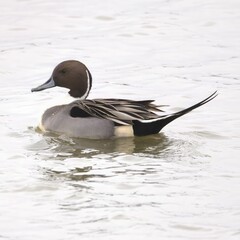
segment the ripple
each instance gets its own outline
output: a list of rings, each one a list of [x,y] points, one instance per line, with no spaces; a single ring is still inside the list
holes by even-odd
[[[114,17],[106,16],[97,16],[96,18],[97,20],[108,21],[112,21],[116,19]]]

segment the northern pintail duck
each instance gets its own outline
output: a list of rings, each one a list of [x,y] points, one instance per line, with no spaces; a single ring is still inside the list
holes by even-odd
[[[205,104],[218,96],[216,91],[208,97],[200,102],[188,108],[178,112],[170,114],[157,114],[157,112],[164,112],[157,105],[153,104],[153,100],[149,100],[137,101],[125,99],[94,99],[92,100],[86,99],[92,87],[92,77],[90,72],[84,64],[75,60],[69,60],[63,62],[56,66],[49,80],[43,84],[31,90],[33,92],[40,91],[57,86],[70,89],[69,94],[73,97],[79,99],[68,104],[55,106],[48,109],[43,114],[40,125],[41,130],[46,131],[52,131],[66,134],[69,136],[74,137],[98,139],[111,138],[115,136],[143,136],[153,134],[157,134],[165,126],[177,118]]]

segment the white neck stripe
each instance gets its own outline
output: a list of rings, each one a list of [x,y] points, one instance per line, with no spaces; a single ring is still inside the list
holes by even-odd
[[[87,89],[85,93],[80,99],[82,100],[86,99],[89,93],[91,86],[91,82],[89,81],[91,81],[89,72],[86,68],[87,80]]]

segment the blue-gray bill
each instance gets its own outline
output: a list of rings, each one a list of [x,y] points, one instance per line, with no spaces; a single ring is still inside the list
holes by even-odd
[[[41,85],[35,88],[33,88],[32,87],[31,92],[35,92],[44,90],[50,88],[55,87],[56,85],[52,77],[48,80],[48,81]]]

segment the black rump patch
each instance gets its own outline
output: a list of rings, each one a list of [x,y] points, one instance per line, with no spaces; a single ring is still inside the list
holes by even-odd
[[[144,136],[152,134],[156,134],[169,122],[167,122],[164,120],[158,120],[151,122],[145,122],[145,123],[135,120],[133,122],[133,127],[134,135],[137,136]]]
[[[76,107],[73,107],[70,111],[70,116],[74,118],[80,117],[83,118],[91,117],[92,116],[83,110],[75,106]]]

